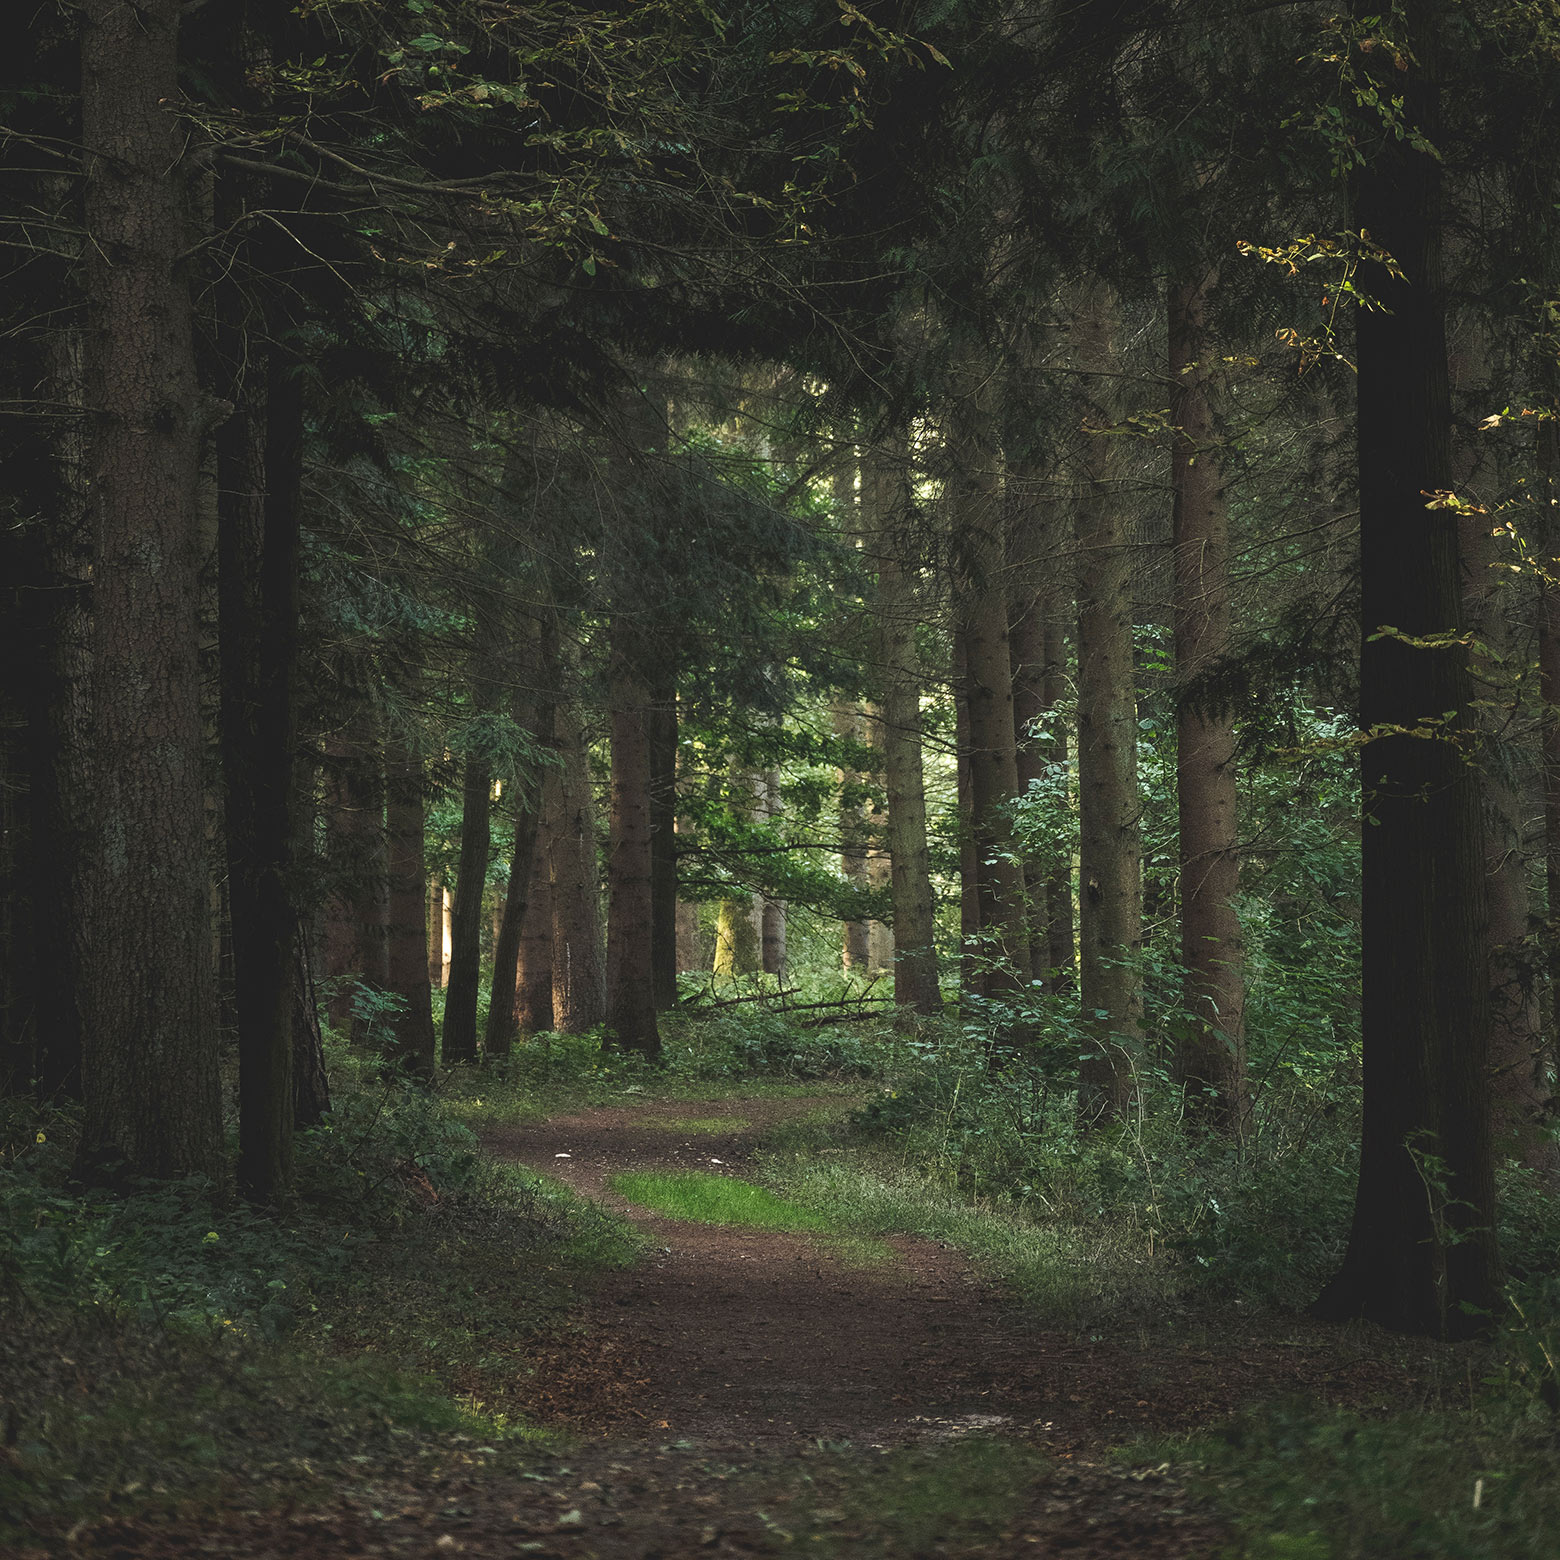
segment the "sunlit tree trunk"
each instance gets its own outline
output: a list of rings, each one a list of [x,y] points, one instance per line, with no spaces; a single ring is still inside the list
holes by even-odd
[[[840,771],[841,788],[838,815],[841,846],[840,869],[851,886],[864,891],[869,886],[867,860],[868,850],[866,813],[859,793],[867,778],[859,771],[843,766]],[[865,972],[869,964],[869,932],[866,920],[854,919],[844,923],[842,931],[842,966],[848,972]],[[841,701],[834,706],[831,716],[835,737],[857,743],[864,742],[862,711],[855,701]]]
[[[1363,999],[1364,1095],[1361,1165],[1353,1224],[1343,1264],[1317,1304],[1325,1316],[1360,1316],[1400,1330],[1433,1335],[1462,1334],[1484,1325],[1498,1303],[1488,1041],[1487,915],[1478,776],[1471,759],[1471,685],[1462,637],[1462,597],[1456,517],[1424,497],[1448,488],[1450,409],[1440,254],[1442,211],[1439,160],[1409,140],[1383,136],[1354,177],[1352,222],[1393,255],[1401,281],[1376,262],[1361,265],[1357,285],[1383,306],[1357,313],[1358,413],[1362,606],[1361,719],[1373,738],[1363,750]],[[1406,118],[1433,143],[1438,136],[1436,44],[1446,13],[1441,0],[1408,0],[1401,13],[1414,60],[1381,84],[1403,98]]]
[[[1234,713],[1188,686],[1228,653],[1230,645],[1229,512],[1214,395],[1216,355],[1206,327],[1205,307],[1215,276],[1208,272],[1195,279],[1170,284],[1168,318],[1174,570],[1174,648],[1181,694],[1177,712],[1177,789],[1182,966],[1185,971],[1183,1028],[1175,1061],[1190,1116],[1234,1138],[1244,1138],[1251,1127],[1251,1104],[1245,1066],[1243,938],[1235,907],[1240,870]]]
[[[135,1175],[219,1174],[222,1156],[205,835],[199,615],[202,544],[196,492],[205,412],[197,380],[186,254],[193,240],[186,204],[188,131],[177,115],[179,0],[149,0],[133,8],[112,0],[85,0],[79,12],[88,320],[84,381],[93,424],[89,458],[93,541],[95,829],[88,900],[83,1047],[86,1110],[81,1147],[85,1167]]]

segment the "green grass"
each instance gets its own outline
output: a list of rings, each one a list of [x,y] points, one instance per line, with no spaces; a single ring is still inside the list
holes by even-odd
[[[868,1267],[896,1261],[897,1255],[887,1244],[843,1228],[827,1214],[805,1208],[741,1179],[701,1172],[630,1172],[612,1178],[611,1188],[632,1202],[665,1216],[690,1222],[811,1235],[826,1239],[832,1255],[848,1267]]]
[[[903,1235],[926,1237],[958,1248],[1007,1284],[1046,1319],[1071,1325],[1113,1312],[1152,1310],[1173,1293],[1170,1273],[1130,1233],[1103,1219],[1093,1226],[1036,1222],[1013,1204],[997,1201],[973,1202],[963,1190],[859,1149],[814,1150],[771,1153],[761,1161],[763,1178],[782,1196],[838,1228],[868,1236]]]
[[[716,1116],[712,1117],[645,1118],[636,1124],[658,1130],[702,1134],[742,1131],[752,1125],[748,1119],[734,1116]]]
[[[798,1233],[836,1233],[838,1226],[833,1219],[800,1206],[739,1178],[700,1172],[631,1172],[612,1177],[611,1188],[632,1202],[668,1217],[694,1222]]]

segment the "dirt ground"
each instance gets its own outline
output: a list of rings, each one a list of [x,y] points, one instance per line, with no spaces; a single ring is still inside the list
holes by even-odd
[[[1404,1374],[1334,1331],[1299,1322],[1259,1325],[1226,1315],[1097,1338],[1047,1331],[979,1277],[957,1253],[927,1240],[894,1239],[892,1260],[869,1261],[805,1236],[669,1221],[623,1203],[607,1184],[620,1171],[683,1169],[742,1174],[764,1132],[783,1119],[841,1102],[791,1098],[649,1103],[598,1109],[489,1133],[487,1145],[630,1215],[650,1235],[651,1253],[633,1269],[607,1275],[572,1323],[543,1350],[522,1396],[536,1422],[570,1427],[582,1441],[570,1457],[542,1457],[518,1482],[478,1471],[425,1488],[345,1491],[329,1509],[293,1514],[232,1513],[197,1535],[131,1525],[93,1531],[94,1555],[399,1556],[563,1557],[567,1560],[659,1560],[803,1552],[815,1555],[1173,1557],[1229,1554],[1232,1539],[1161,1472],[1107,1461],[1106,1450],[1138,1433],[1207,1424],[1247,1404],[1295,1393],[1341,1402],[1364,1402],[1403,1390]],[[1015,1438],[1042,1454],[1017,1516],[915,1537],[887,1537],[850,1505],[852,1480],[900,1448],[934,1448],[970,1435]],[[729,1118],[731,1130],[678,1130],[678,1120]]]

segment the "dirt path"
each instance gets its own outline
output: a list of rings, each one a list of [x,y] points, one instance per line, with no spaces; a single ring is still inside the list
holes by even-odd
[[[1079,1337],[1043,1330],[947,1249],[927,1240],[893,1240],[893,1259],[863,1262],[826,1240],[672,1221],[624,1205],[608,1184],[623,1170],[750,1171],[757,1142],[783,1120],[842,1102],[793,1098],[605,1107],[487,1134],[487,1145],[628,1213],[651,1235],[651,1253],[632,1270],[610,1275],[535,1364],[523,1398],[537,1423],[570,1426],[582,1439],[577,1451],[490,1467],[481,1446],[430,1483],[364,1470],[363,1483],[305,1511],[217,1511],[198,1526],[100,1525],[71,1556],[333,1560],[347,1556],[491,1560],[720,1560],[802,1554],[833,1560],[1007,1560],[1011,1555],[1066,1556],[1073,1560],[1183,1560],[1240,1552],[1233,1536],[1160,1472],[1113,1465],[1102,1450],[1141,1429],[1190,1426],[1292,1390],[1354,1402],[1401,1382],[1387,1366],[1306,1326],[1247,1328],[1220,1317],[1217,1335],[1149,1326],[1132,1338]]]
[[[1090,1339],[1047,1330],[976,1274],[958,1253],[922,1239],[893,1239],[893,1261],[854,1264],[813,1238],[663,1219],[614,1196],[608,1183],[625,1170],[695,1170],[740,1175],[750,1170],[755,1146],[779,1121],[839,1105],[839,1100],[731,1100],[696,1105],[668,1102],[595,1109],[489,1135],[489,1146],[629,1214],[652,1237],[652,1253],[634,1269],[607,1277],[573,1335],[539,1362],[538,1409],[596,1435],[677,1437],[708,1446],[768,1447],[800,1438],[888,1447],[977,1429],[1022,1437],[1065,1459],[1086,1455],[1140,1431],[1185,1428],[1289,1391],[1353,1401],[1392,1386],[1394,1373],[1339,1345],[1337,1333],[1295,1322],[1278,1335],[1221,1317],[1216,1348],[1199,1328],[1167,1340],[1157,1329]],[[678,1131],[674,1123],[689,1117],[732,1120],[731,1130]]]

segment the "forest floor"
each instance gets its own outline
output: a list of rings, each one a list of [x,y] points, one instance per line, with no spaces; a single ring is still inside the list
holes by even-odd
[[[947,1247],[922,1239],[873,1240],[672,1218],[630,1201],[619,1188],[620,1176],[748,1175],[765,1135],[810,1114],[848,1109],[850,1099],[791,1094],[595,1106],[483,1132],[486,1145],[629,1217],[645,1242],[639,1262],[604,1274],[525,1355],[529,1371],[509,1399],[529,1422],[566,1433],[516,1460],[483,1446],[421,1478],[408,1468],[364,1467],[361,1481],[306,1502],[209,1511],[200,1522],[108,1521],[83,1534],[75,1552],[107,1556],[537,1556],[541,1560],[643,1560],[754,1555],[1176,1557],[1246,1554],[1245,1546],[1162,1465],[1120,1453],[1138,1439],[1216,1423],[1245,1406],[1297,1394],[1336,1404],[1379,1403],[1404,1393],[1404,1369],[1342,1334],[1292,1318],[1178,1317],[1098,1334],[1050,1331]]]

